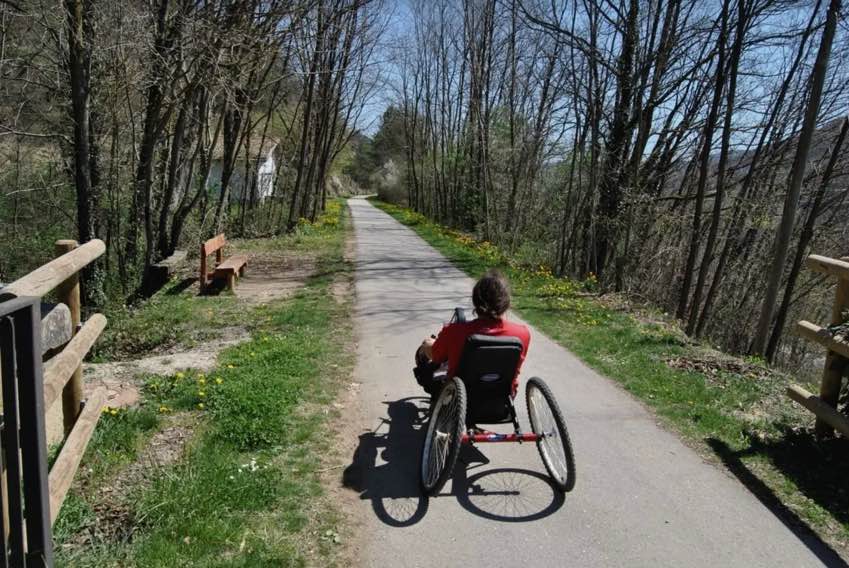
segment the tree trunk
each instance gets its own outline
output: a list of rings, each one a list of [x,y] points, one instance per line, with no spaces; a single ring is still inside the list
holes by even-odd
[[[781,303],[765,354],[765,358],[770,362],[773,362],[779,342],[786,320],[796,282],[798,278],[807,248],[814,235],[814,227],[821,210],[822,202],[830,182],[849,127],[849,119],[844,119],[842,126],[834,145],[829,161],[823,174],[818,188],[801,233]]]
[[[700,312],[702,295],[710,266],[713,260],[715,244],[721,220],[721,213],[724,200],[726,169],[728,158],[737,83],[737,78],[747,20],[746,7],[744,0],[738,0],[738,12],[737,29],[731,54],[728,91],[726,97],[726,105],[721,143],[720,154],[716,177],[714,204],[709,231],[696,284],[694,290],[690,314],[686,330],[687,335],[693,335],[697,329],[698,316]]]
[[[96,140],[92,135],[93,129],[91,122],[91,55],[93,36],[91,0],[66,0],[68,35],[68,67],[70,78],[71,115],[73,122],[73,176],[76,192],[78,240],[83,244],[96,237],[99,224],[99,186],[97,178],[97,163]],[[82,287],[85,303],[89,305],[101,305],[105,300],[103,285],[103,276],[100,263],[96,262],[83,271]]]
[[[841,0],[831,0],[821,41],[811,77],[811,88],[789,181],[780,224],[778,228],[774,245],[772,262],[766,278],[766,292],[762,306],[751,350],[751,354],[764,355],[785,264],[805,172],[812,139],[815,129],[831,50],[841,6]]]
[[[697,187],[692,225],[686,262],[683,274],[683,281],[680,292],[676,318],[683,320],[686,316],[691,284],[700,245],[701,231],[701,219],[706,185],[709,172],[710,157],[715,127],[722,96],[725,79],[725,59],[729,1],[725,0],[721,17],[722,21],[717,42],[718,59],[717,60],[713,98],[703,133],[698,183]]]

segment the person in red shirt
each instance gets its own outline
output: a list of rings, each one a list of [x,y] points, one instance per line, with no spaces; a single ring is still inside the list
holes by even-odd
[[[477,318],[466,322],[455,322],[445,325],[437,337],[428,337],[417,350],[415,375],[420,385],[430,394],[436,394],[442,379],[434,379],[434,374],[443,364],[447,364],[446,378],[451,378],[456,374],[467,338],[475,334],[517,337],[521,342],[523,347],[518,367],[513,382],[513,396],[515,397],[518,387],[518,374],[527,353],[530,342],[530,332],[525,325],[508,321],[504,316],[510,306],[510,294],[507,281],[499,271],[489,271],[475,283],[472,294],[472,300]]]

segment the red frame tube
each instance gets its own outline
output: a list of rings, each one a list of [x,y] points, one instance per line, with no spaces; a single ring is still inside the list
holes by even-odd
[[[462,439],[462,443],[488,443],[511,442],[536,442],[543,438],[543,436],[535,433],[523,433],[501,434],[485,431],[472,434],[464,433]]]

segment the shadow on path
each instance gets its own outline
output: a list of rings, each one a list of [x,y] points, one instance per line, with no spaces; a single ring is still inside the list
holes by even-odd
[[[422,520],[428,511],[429,499],[421,493],[419,486],[419,467],[423,428],[427,424],[428,398],[410,397],[386,403],[388,418],[382,418],[379,428],[361,435],[351,463],[343,472],[342,481],[344,486],[359,493],[361,499],[371,500],[375,515],[385,524],[396,527],[412,526]],[[534,471],[517,468],[490,469],[474,471],[490,462],[475,446],[463,446],[454,473],[451,493],[439,494],[443,498],[453,495],[464,509],[483,518],[503,522],[526,522],[541,519],[559,510],[564,502],[564,496],[552,486],[547,476]]]
[[[411,397],[387,403],[388,418],[381,418],[381,424],[373,431],[367,432],[359,436],[359,444],[353,455],[352,462],[343,472],[342,481],[344,486],[360,493],[361,499],[370,499],[376,516],[387,525],[401,527],[413,525],[423,518],[428,508],[428,498],[420,494],[418,483],[419,452],[422,435],[420,431],[427,418],[427,398]]]
[[[751,471],[743,461],[743,457],[760,453],[755,447],[736,452],[721,440],[711,438],[706,441],[728,469],[732,473],[747,487],[752,494],[778,518],[827,567],[845,567],[849,566],[831,546],[820,538],[798,515],[785,505],[769,486],[764,483],[755,473]],[[810,461],[802,461],[799,465],[810,468]]]

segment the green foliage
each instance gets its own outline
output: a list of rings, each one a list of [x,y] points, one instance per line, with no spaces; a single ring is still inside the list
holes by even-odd
[[[209,393],[220,385],[223,380],[218,376],[208,377],[203,373],[188,371],[181,371],[169,376],[162,376],[154,375],[147,378],[144,387],[145,400],[154,405],[159,413],[165,414],[175,410],[184,410],[203,409]]]
[[[351,177],[358,185],[371,191],[376,191],[380,189],[381,180],[379,172],[386,162],[392,161],[397,166],[404,164],[406,159],[404,152],[406,145],[403,111],[395,106],[389,106],[381,117],[381,123],[377,132],[370,138],[359,133],[354,136],[349,144],[351,148],[351,155],[344,158],[343,172]]]
[[[116,467],[130,462],[135,459],[147,436],[158,428],[159,420],[155,412],[146,407],[119,409],[106,406],[88,447],[84,459],[88,465],[92,481],[101,478]]]
[[[230,351],[224,359],[223,384],[211,393],[210,408],[215,418],[214,435],[222,441],[231,444],[239,450],[251,450],[269,447],[282,442],[288,429],[287,420],[281,420],[302,398],[310,380],[316,380],[317,370],[313,362],[325,354],[323,321],[304,321],[303,313],[314,315],[316,310],[295,314],[286,314],[289,318],[302,320],[283,325],[284,334],[266,335]],[[308,309],[302,297],[295,301],[295,307]],[[275,328],[279,325],[282,314],[276,314]]]
[[[78,494],[72,492],[68,494],[62,506],[61,514],[59,515],[53,528],[53,537],[55,542],[61,543],[74,536],[94,521],[95,515],[88,502]]]
[[[235,552],[245,532],[244,521],[250,515],[262,511],[277,500],[284,487],[283,473],[266,459],[254,459],[206,440],[194,448],[185,462],[175,467],[166,475],[157,477],[152,486],[141,495],[138,505],[138,514],[147,529],[135,548],[134,564],[138,566],[215,565],[225,551]],[[249,557],[267,559],[269,555],[269,547],[256,538],[252,543]]]
[[[8,283],[26,274],[54,257],[55,242],[60,239],[78,238],[73,216],[54,214],[60,212],[75,212],[75,194],[72,186],[68,184],[64,172],[46,159],[41,153],[41,149],[28,144],[22,144],[20,151],[22,156],[31,157],[35,162],[28,164],[14,156],[4,155],[5,147],[0,147],[0,163],[6,163],[0,170],[0,183],[3,187],[3,192],[0,196],[0,282]]]

